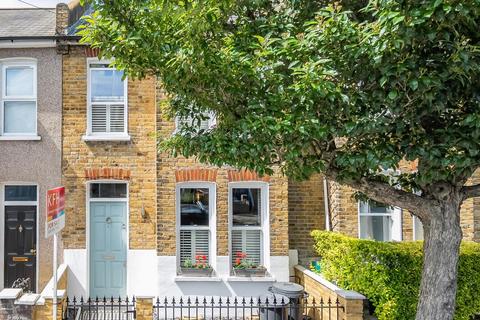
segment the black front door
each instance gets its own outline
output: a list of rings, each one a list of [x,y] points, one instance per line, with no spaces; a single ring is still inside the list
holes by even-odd
[[[5,267],[4,288],[10,288],[16,280],[22,278],[24,279],[29,278],[30,290],[35,292],[36,276],[36,206],[5,206]]]

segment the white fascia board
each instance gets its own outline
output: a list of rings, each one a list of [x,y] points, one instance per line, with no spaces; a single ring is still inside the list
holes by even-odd
[[[15,40],[11,39],[13,40],[0,40],[0,48],[42,48],[55,47],[56,45],[56,40],[54,39],[50,39],[28,40]]]

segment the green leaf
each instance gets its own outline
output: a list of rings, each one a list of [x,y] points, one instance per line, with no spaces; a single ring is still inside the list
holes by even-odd
[[[418,81],[414,79],[414,80],[409,81],[409,87],[413,90],[415,90],[413,91],[417,90],[418,86]]]

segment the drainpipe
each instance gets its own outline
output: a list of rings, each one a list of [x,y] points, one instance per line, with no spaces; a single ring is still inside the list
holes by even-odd
[[[330,217],[329,198],[328,182],[326,178],[324,177],[323,176],[324,202],[325,210],[326,226],[326,230],[328,231],[332,231],[331,221]]]

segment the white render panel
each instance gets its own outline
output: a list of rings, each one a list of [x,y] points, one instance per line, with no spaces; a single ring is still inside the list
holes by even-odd
[[[194,296],[252,296],[256,297],[267,292],[274,281],[289,281],[289,256],[269,256],[271,277],[248,279],[231,277],[229,267],[229,256],[217,256],[216,263],[216,278],[204,279],[198,277],[191,279],[177,277],[176,256],[157,256],[155,250],[129,250],[127,260],[127,295],[144,296],[153,296],[168,297],[189,295]],[[64,263],[69,265],[68,284],[68,296],[86,296],[86,289],[88,284],[87,271],[87,249],[66,249],[64,253]]]
[[[67,293],[70,298],[74,296],[79,297],[86,297],[87,293],[86,291],[87,285],[87,249],[64,249],[64,263],[68,265],[67,288]]]
[[[200,277],[191,278],[183,277],[177,277],[176,272],[176,256],[158,256],[158,290],[156,296],[162,297],[199,296],[237,296],[256,297],[267,292],[272,283],[276,281],[289,281],[289,256],[273,256],[269,257],[271,267],[270,270],[271,277],[247,279],[231,277],[229,270],[229,256],[217,256],[216,262],[216,277],[203,279]]]
[[[155,284],[158,283],[157,277],[158,273],[157,262],[158,262],[156,250],[133,250],[129,249],[127,255],[127,296],[154,296],[156,292]]]

